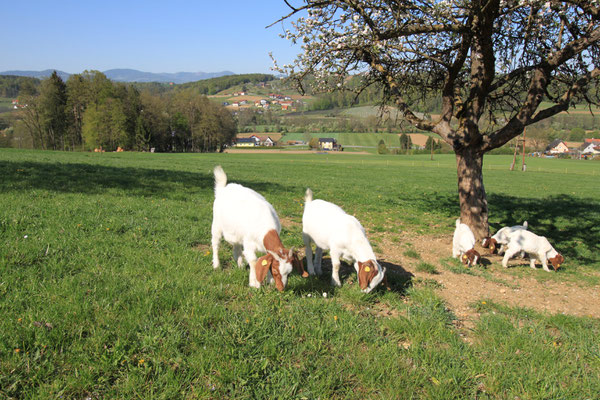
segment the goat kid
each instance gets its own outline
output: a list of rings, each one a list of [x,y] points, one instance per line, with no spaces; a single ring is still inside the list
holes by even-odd
[[[556,271],[564,261],[564,257],[556,251],[545,237],[537,235],[527,230],[517,230],[509,235],[509,239],[506,251],[503,258],[502,264],[504,268],[508,268],[508,260],[517,254],[523,252],[529,255],[530,259],[530,267],[535,269],[535,263],[536,259],[541,262],[544,270],[550,272],[547,263],[548,260]]]
[[[497,251],[497,254],[501,255],[505,253],[506,247],[508,243],[510,234],[518,230],[528,230],[528,224],[526,220],[522,225],[517,225],[509,227],[504,227],[497,231],[496,234],[491,237],[487,237],[482,240],[482,247],[490,249],[490,253],[493,254]]]
[[[468,266],[476,265],[480,258],[480,254],[474,249],[475,241],[474,235],[468,225],[461,223],[460,218],[456,220],[456,226],[453,237],[453,243],[452,254],[454,258],[460,257],[461,261]]]
[[[269,284],[274,279],[278,290],[283,291],[287,283],[288,276],[294,267],[304,276],[309,276],[303,270],[302,264],[292,249],[285,249],[279,237],[281,227],[279,219],[272,205],[261,195],[253,190],[234,183],[227,184],[227,177],[221,166],[216,166],[214,170],[215,184],[215,198],[213,206],[212,236],[213,266],[216,270],[219,266],[218,250],[221,237],[233,246],[233,255],[238,267],[243,267],[243,256],[250,267],[249,280],[249,287],[260,288],[267,275]],[[256,251],[268,253],[257,261]]]
[[[332,285],[339,287],[341,284],[339,276],[340,260],[342,258],[354,263],[354,267],[358,275],[359,288],[364,292],[368,293],[384,280],[385,269],[380,266],[366,236],[364,229],[356,218],[345,213],[338,205],[322,200],[313,200],[313,192],[307,188],[305,199],[303,218],[303,239],[306,251],[307,267],[309,274],[322,274],[321,266],[323,250],[329,250],[332,262]],[[316,245],[314,262],[311,245],[313,241]]]

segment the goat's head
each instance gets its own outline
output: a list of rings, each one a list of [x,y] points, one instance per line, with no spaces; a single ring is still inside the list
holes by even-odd
[[[498,249],[498,243],[495,238],[485,237],[482,241],[482,247],[491,249],[490,250],[490,254],[495,254]]]
[[[257,280],[262,283],[266,277],[269,271],[270,271],[277,288],[281,293],[284,290],[287,283],[288,274],[293,270],[293,251],[291,248],[286,254],[281,254],[270,252],[258,259],[255,265],[255,271]]]
[[[475,249],[471,249],[464,253],[461,259],[461,260],[465,265],[470,266],[476,265],[477,263],[480,259],[480,255]]]
[[[557,255],[553,257],[548,259],[552,265],[555,271],[559,269],[557,268],[560,268],[561,264],[564,263],[564,258],[561,254],[557,254]]]
[[[363,292],[368,293],[374,289],[383,279],[385,275],[385,269],[378,264],[376,260],[369,260],[363,263],[359,261],[358,264],[359,268],[358,271],[358,275],[359,287]]]

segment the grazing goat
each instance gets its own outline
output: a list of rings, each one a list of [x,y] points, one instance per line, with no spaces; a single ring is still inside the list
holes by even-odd
[[[323,250],[330,250],[332,265],[332,286],[341,286],[339,275],[340,258],[353,262],[358,275],[359,286],[363,292],[368,293],[374,289],[385,277],[385,269],[380,266],[366,236],[364,229],[356,218],[347,214],[337,205],[321,200],[313,200],[313,192],[307,188],[305,199],[303,218],[303,239],[306,250],[307,268],[310,275],[322,273],[321,267],[322,255]],[[316,244],[315,258],[313,262],[311,242]]]
[[[535,260],[538,259],[542,264],[544,270],[550,272],[546,261],[550,261],[556,271],[564,261],[564,257],[556,251],[545,237],[537,235],[529,231],[521,229],[510,234],[506,251],[502,263],[503,267],[508,268],[508,260],[518,253],[523,252],[529,255],[530,259],[530,266],[535,269]]]
[[[462,262],[467,265],[470,266],[476,265],[481,255],[474,249],[475,241],[474,235],[469,227],[465,224],[460,223],[460,218],[456,220],[456,226],[453,237],[453,246],[452,253],[454,258],[460,257]]]
[[[499,255],[504,254],[509,237],[512,233],[518,230],[528,230],[528,225],[527,221],[524,221],[523,225],[517,225],[509,227],[504,227],[497,231],[496,234],[491,237],[487,237],[482,240],[482,247],[489,248],[491,253],[493,254],[497,251]]]
[[[259,288],[268,274],[270,283],[274,279],[278,290],[283,291],[286,285],[288,276],[294,266],[302,268],[300,262],[292,249],[285,249],[280,239],[279,234],[281,227],[279,219],[273,207],[264,197],[253,190],[234,183],[227,184],[227,177],[221,166],[216,166],[214,170],[215,184],[215,200],[213,206],[212,236],[213,264],[214,269],[219,268],[218,250],[221,237],[233,246],[233,255],[239,268],[243,266],[242,254],[250,266],[249,283],[251,287]],[[268,252],[257,261],[255,252]]]

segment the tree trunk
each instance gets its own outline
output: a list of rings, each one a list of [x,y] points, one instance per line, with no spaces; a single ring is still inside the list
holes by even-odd
[[[477,149],[468,147],[456,152],[458,183],[458,190],[461,212],[460,218],[462,223],[468,224],[478,241],[489,235],[487,199],[483,182],[482,168],[483,160],[483,154]]]

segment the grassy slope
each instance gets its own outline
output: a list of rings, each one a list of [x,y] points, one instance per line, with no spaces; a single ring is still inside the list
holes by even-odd
[[[429,234],[450,233],[458,211],[453,157],[440,155],[432,164],[424,157],[393,157],[310,155],[93,154],[0,150],[0,358],[0,397],[47,398],[320,398],[594,398],[600,391],[599,320],[547,315],[488,303],[479,305],[482,318],[473,333],[473,344],[465,343],[452,323],[453,316],[426,283],[391,277],[393,291],[361,295],[349,276],[340,290],[330,287],[327,277],[306,279],[293,275],[283,295],[271,288],[256,291],[247,287],[247,272],[233,268],[229,246],[221,247],[224,270],[212,271],[209,252],[213,165],[222,164],[230,179],[261,191],[282,217],[296,222],[281,235],[285,245],[301,246],[300,227],[303,191],[309,185],[318,197],[333,200],[358,217],[370,230],[392,234],[400,229]],[[599,270],[600,214],[597,185],[599,164],[556,160],[531,160],[528,174],[492,169],[484,173],[494,227],[524,219],[564,250],[569,261],[562,276],[569,277],[590,269]],[[508,166],[510,157],[487,157],[487,163]],[[393,309],[397,317],[377,317],[377,309]],[[556,172],[536,172],[535,167]]]

